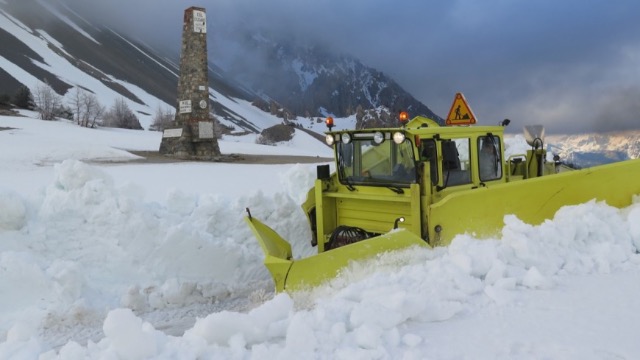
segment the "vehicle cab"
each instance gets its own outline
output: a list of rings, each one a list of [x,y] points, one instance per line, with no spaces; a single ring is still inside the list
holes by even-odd
[[[303,206],[308,215],[314,235],[314,241],[322,251],[341,246],[352,241],[335,235],[336,229],[347,228],[358,234],[357,238],[380,235],[400,226],[407,228],[426,241],[435,236],[434,231],[428,227],[429,207],[452,193],[506,182],[503,138],[504,126],[442,126],[430,119],[419,116],[407,122],[408,115],[404,115],[405,120],[399,128],[386,128],[332,131],[326,133],[326,143],[334,148],[336,172],[329,175],[328,165],[318,169],[318,182]],[[330,118],[327,126],[332,127]]]
[[[505,159],[504,128],[510,121],[506,119],[496,126],[478,126],[474,116],[462,94],[457,93],[444,126],[429,118],[418,116],[410,120],[406,111],[399,114],[400,127],[386,128],[332,131],[333,119],[327,117],[326,143],[334,149],[336,172],[330,175],[328,165],[320,166],[315,186],[309,192],[303,207],[308,216],[313,236],[312,244],[317,244],[320,252],[386,233],[398,227],[405,228],[431,245],[440,243],[442,228],[453,229],[456,219],[463,221],[470,215],[463,210],[450,211],[453,207],[444,204],[459,196],[481,197],[481,189],[496,188],[507,183],[557,172],[558,163],[547,162],[543,142],[544,131],[542,127],[530,127],[524,134],[532,148],[524,154],[515,154]],[[443,241],[448,241],[453,231],[449,230]]]

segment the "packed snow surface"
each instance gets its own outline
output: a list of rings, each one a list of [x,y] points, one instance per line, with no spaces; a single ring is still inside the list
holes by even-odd
[[[315,177],[315,164],[267,165],[200,163],[145,164],[124,162],[136,158],[125,150],[158,150],[160,133],[106,129],[85,129],[63,122],[44,122],[26,118],[0,117],[0,138],[0,359],[575,359],[640,359],[640,219],[640,200],[621,210],[596,201],[562,208],[553,218],[534,226],[506,214],[502,231],[493,239],[479,239],[461,233],[448,248],[416,248],[384,254],[369,261],[352,264],[340,277],[313,291],[294,294],[274,294],[260,248],[243,220],[246,208],[293,243],[296,258],[313,254],[307,222],[299,206]],[[272,153],[331,157],[331,151],[297,132],[298,140],[276,147],[257,145],[250,140],[224,139],[219,143],[223,152]],[[517,154],[516,140],[507,144]]]

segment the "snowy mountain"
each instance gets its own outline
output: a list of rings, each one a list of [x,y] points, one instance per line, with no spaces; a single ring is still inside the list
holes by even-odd
[[[384,107],[395,113],[404,110],[414,115],[422,115],[438,120],[442,119],[404,90],[388,76],[363,64],[355,58],[343,55],[337,55],[320,46],[310,46],[294,45],[285,41],[275,41],[261,33],[248,33],[237,37],[247,51],[230,62],[225,70],[247,86],[273,98],[295,113],[307,117],[322,115],[329,113],[338,117],[345,117],[356,113],[357,109],[370,109]],[[391,120],[384,125],[393,125]],[[260,66],[252,66],[258,62]]]
[[[367,67],[355,59],[330,53],[319,47],[304,47],[271,40],[262,34],[243,33],[229,38],[237,44],[244,44],[244,56],[232,58],[213,55],[210,75],[212,104],[217,118],[238,133],[257,133],[283,121],[283,117],[306,129],[321,132],[325,130],[321,117],[329,114],[336,115],[336,129],[344,129],[362,125],[373,126],[389,125],[398,109],[408,109],[412,115],[419,114],[439,118],[383,74]],[[62,2],[38,0],[4,1],[0,2],[0,94],[14,92],[22,84],[32,88],[46,80],[58,93],[65,94],[68,101],[76,86],[96,94],[102,104],[108,107],[118,98],[124,97],[145,128],[149,128],[154,114],[161,107],[167,109],[174,108],[178,76],[177,53],[163,55],[157,50],[112,29],[94,24]],[[640,156],[640,132],[617,134],[550,136],[547,142],[566,161],[581,167]],[[274,70],[265,73],[264,67]]]
[[[597,134],[555,135],[547,137],[547,141],[550,146],[550,150],[560,156],[564,162],[574,165],[581,168],[630,159],[635,159],[640,158],[640,131],[627,131],[623,132],[617,132]]]
[[[173,58],[161,55],[149,47],[122,34],[116,30],[91,23],[73,10],[60,2],[28,0],[19,2],[10,1],[0,2],[0,41],[3,45],[0,49],[0,93],[14,94],[21,84],[32,89],[45,81],[59,94],[70,98],[71,89],[76,86],[95,94],[103,105],[110,106],[115,99],[123,97],[140,118],[142,124],[146,129],[158,107],[174,108],[178,75],[177,56]],[[216,87],[212,89],[213,109],[219,117],[239,128],[256,132],[257,128],[254,124],[237,115],[234,109],[234,101],[250,101],[253,95],[221,75],[212,63],[210,80]]]
[[[0,2],[0,94],[14,94],[21,85],[32,88],[45,81],[59,94],[69,97],[75,86],[96,94],[103,105],[110,106],[116,98],[123,97],[140,118],[143,127],[148,128],[153,114],[161,107],[174,108],[178,74],[179,42],[164,49],[154,48],[115,29],[91,22],[73,9],[58,1],[31,0],[11,1],[5,0]],[[430,110],[381,73],[366,67],[357,60],[326,53],[319,57],[317,51],[293,47],[264,40],[259,48],[266,56],[274,56],[274,72],[250,74],[253,67],[231,67],[228,73],[216,65],[215,54],[210,55],[210,82],[213,109],[219,121],[240,131],[259,132],[264,126],[237,113],[237,103],[252,103],[265,112],[290,119],[300,116],[323,116],[328,113],[346,116],[354,114],[358,106],[368,109],[384,105],[394,112],[398,109],[409,109],[439,119]]]

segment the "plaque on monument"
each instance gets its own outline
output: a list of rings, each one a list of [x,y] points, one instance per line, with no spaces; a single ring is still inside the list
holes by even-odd
[[[193,10],[193,18],[194,32],[197,33],[206,33],[206,13],[202,11],[197,10]]]
[[[199,138],[202,139],[213,139],[214,137],[213,126],[213,122],[207,121],[200,121],[199,123],[198,121],[199,131]]]
[[[181,137],[182,135],[182,128],[174,128],[172,129],[164,129],[163,134],[163,138]]]
[[[181,100],[179,103],[179,113],[182,114],[187,113],[191,113],[192,111],[192,107],[191,100]]]

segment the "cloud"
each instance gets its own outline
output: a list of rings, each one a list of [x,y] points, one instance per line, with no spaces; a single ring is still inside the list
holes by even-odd
[[[637,112],[639,73],[640,24],[637,20],[640,2],[629,0],[584,2],[580,0],[490,0],[486,1],[468,0],[437,1],[433,0],[323,0],[309,1],[279,0],[264,1],[252,0],[181,1],[171,0],[62,0],[70,6],[93,14],[93,18],[151,43],[178,50],[183,10],[193,5],[206,8],[212,32],[210,44],[214,62],[228,60],[240,50],[228,39],[238,28],[267,29],[273,34],[302,42],[315,42],[357,57],[364,63],[392,76],[403,87],[441,116],[445,116],[456,92],[463,92],[482,123],[492,124],[508,117],[517,125],[544,123],[548,133],[588,131],[594,129],[619,130],[640,128],[640,121],[634,119],[632,113]]]

